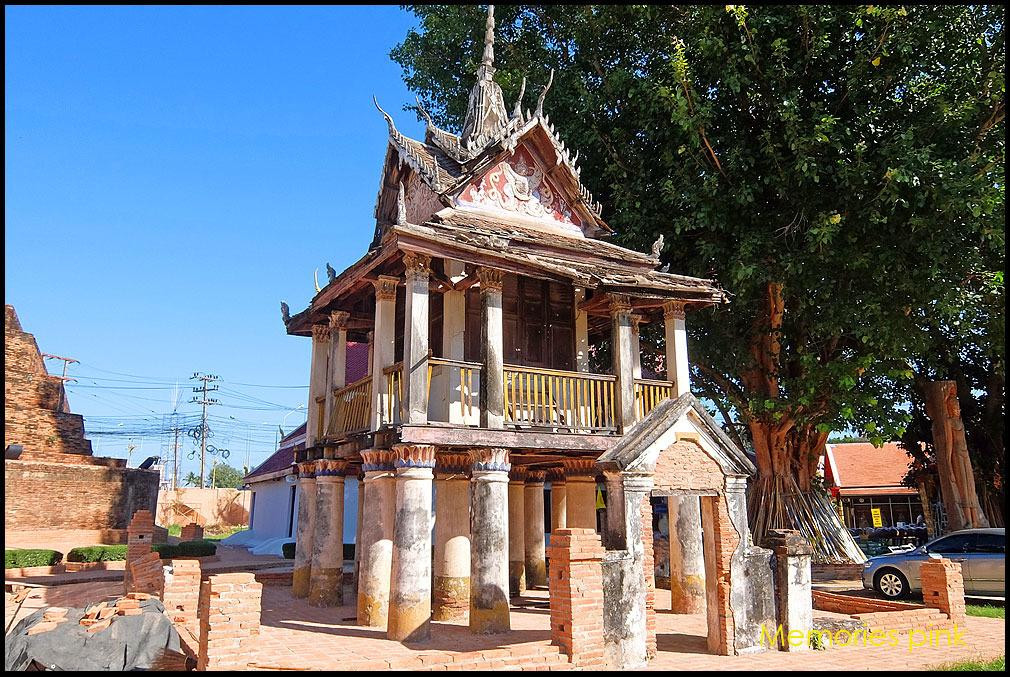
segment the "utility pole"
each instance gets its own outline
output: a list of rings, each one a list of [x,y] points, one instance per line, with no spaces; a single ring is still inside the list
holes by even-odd
[[[173,431],[174,435],[173,450],[173,470],[172,489],[174,492],[177,488],[179,477],[179,461],[178,457],[179,443],[179,438],[180,430],[177,422],[175,419],[175,412],[173,412]]]
[[[63,381],[64,385],[68,382],[77,380],[67,376],[67,369],[70,363],[79,363],[79,360],[72,358],[59,356],[54,354],[42,353],[43,358],[63,360],[63,369],[62,376],[56,377]],[[60,397],[57,410],[62,412],[65,402],[65,391],[61,389],[60,393]]]
[[[219,386],[209,384],[220,379],[218,376],[196,372],[190,379],[202,381],[202,386],[193,388],[193,392],[200,394],[200,398],[194,397],[189,402],[202,405],[202,421],[200,431],[200,471],[199,475],[200,487],[203,488],[205,476],[205,459],[207,448],[207,440],[209,428],[207,421],[207,406],[219,404],[217,399],[207,397],[208,393],[218,390]]]

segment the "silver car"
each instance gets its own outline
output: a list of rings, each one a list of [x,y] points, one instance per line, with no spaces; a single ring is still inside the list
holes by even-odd
[[[875,590],[889,599],[901,598],[911,592],[921,590],[919,568],[933,554],[961,563],[966,594],[971,596],[994,597],[1005,597],[1005,528],[970,529],[953,532],[933,540],[920,547],[873,557],[865,563],[862,578],[864,588]]]

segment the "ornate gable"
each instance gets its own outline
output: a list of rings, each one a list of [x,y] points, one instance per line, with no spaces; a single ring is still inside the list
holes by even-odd
[[[469,181],[454,201],[454,206],[488,212],[507,217],[518,217],[536,226],[547,227],[578,237],[583,236],[583,219],[573,210],[570,196],[564,194],[548,176],[549,168],[526,143],[520,143],[510,154],[498,162],[484,174]]]

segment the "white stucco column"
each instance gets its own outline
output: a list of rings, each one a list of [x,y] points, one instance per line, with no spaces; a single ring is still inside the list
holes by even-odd
[[[596,498],[597,485],[596,480],[597,470],[594,459],[589,458],[564,459],[566,499],[566,528],[576,528],[597,529]]]
[[[509,597],[509,568],[508,475],[510,468],[508,450],[500,448],[471,450],[471,559],[469,628],[474,634],[486,634],[506,632],[510,629]]]
[[[429,445],[399,444],[393,447],[395,470],[395,511],[387,635],[388,639],[404,642],[420,642],[430,639],[432,581],[432,488],[435,448]]]
[[[316,505],[309,592],[308,597],[310,605],[324,607],[339,606],[343,604],[343,559],[344,483],[345,460],[324,459],[316,461]]]
[[[677,301],[670,301],[663,305],[666,345],[667,380],[674,382],[674,398],[690,392],[690,383],[685,316],[685,303]]]
[[[574,287],[574,294],[575,316],[575,334],[576,368],[577,372],[589,372],[589,367],[588,313],[580,308],[581,303],[585,300],[586,292],[585,288],[581,287]]]
[[[315,463],[311,461],[297,463],[298,479],[297,493],[298,497],[298,517],[295,538],[295,553],[292,580],[292,595],[297,598],[303,598],[308,596],[310,588],[314,534],[315,528],[316,496]]]
[[[524,489],[525,549],[525,574],[528,587],[541,586],[547,586],[544,502],[544,482],[546,473],[542,471],[530,471],[528,475],[527,482]]]
[[[350,314],[343,311],[332,311],[330,315],[330,339],[327,364],[328,370],[327,385],[325,389],[325,426],[323,432],[323,436],[327,435],[333,424],[331,418],[334,413],[334,391],[346,385],[346,362],[347,324]]]
[[[443,295],[443,325],[442,354],[446,359],[464,361],[465,335],[465,305],[466,291],[448,290]],[[459,378],[459,368],[443,368],[445,388],[444,393],[445,417],[440,419],[459,425],[465,424],[465,413],[460,404],[466,400],[460,387]],[[446,258],[443,263],[446,277],[454,283],[461,281],[466,276],[464,263]]]
[[[632,340],[632,360],[633,374],[635,379],[642,379],[641,354],[640,325],[644,318],[638,313],[631,314]]]
[[[616,377],[616,409],[617,423],[621,431],[626,430],[636,422],[635,401],[635,360],[632,324],[632,312],[630,302],[626,295],[612,294],[610,298],[610,309],[612,321],[612,337],[613,371]]]
[[[547,478],[550,482],[551,486],[551,533],[567,528],[567,489],[566,480],[563,468],[551,468],[547,474]]]
[[[360,547],[357,610],[357,623],[364,626],[377,627],[387,626],[392,558],[395,503],[395,489],[392,453],[387,450],[366,450],[361,452],[364,475],[364,488],[362,494],[364,516],[358,542]]]
[[[508,571],[509,591],[511,596],[519,596],[526,592],[525,567],[525,496],[524,491],[526,475],[525,469],[521,467],[512,467],[508,475],[507,504],[508,526]]]
[[[383,275],[373,282],[375,290],[375,318],[372,347],[372,376],[371,429],[376,430],[386,423],[390,423],[388,415],[389,397],[386,379],[383,369],[393,364],[395,355],[395,303],[398,278]]]
[[[466,472],[471,462],[469,453],[443,453],[436,457],[435,477],[434,582],[432,616],[433,620],[452,620],[464,618],[470,605],[470,575],[471,561],[470,526],[470,482]]]
[[[328,364],[329,343],[331,334],[329,325],[323,324],[313,324],[312,329],[312,345],[308,408],[306,438],[306,447],[314,446],[317,440],[325,435],[324,423],[325,419],[326,384],[328,376]]]
[[[671,610],[674,613],[698,613],[706,609],[705,590],[705,564],[702,531],[700,498],[696,495],[668,496],[669,565],[670,571]]]
[[[503,361],[503,324],[502,305],[503,271],[484,267],[477,270],[480,282],[481,310],[481,351],[483,367],[480,384],[481,428],[504,428],[504,384]]]
[[[401,405],[401,419],[403,423],[418,424],[427,424],[427,388],[429,345],[429,297],[430,257],[408,251],[403,257],[406,283],[404,325],[404,375],[403,401]]]

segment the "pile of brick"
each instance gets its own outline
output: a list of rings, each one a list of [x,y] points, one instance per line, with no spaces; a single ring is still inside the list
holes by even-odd
[[[153,598],[150,594],[136,592],[132,592],[123,597],[110,601],[104,601],[87,607],[79,621],[79,625],[86,628],[88,633],[97,633],[109,627],[116,616],[129,616],[142,614],[141,602]],[[67,621],[68,609],[60,607],[52,607],[43,612],[42,621],[37,623],[27,630],[27,636],[35,635],[55,629],[60,624]]]
[[[198,560],[175,559],[171,561],[171,576],[166,578],[163,599],[166,613],[174,624],[184,626],[196,635],[199,627],[197,615],[201,577],[201,566]]]

